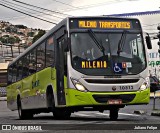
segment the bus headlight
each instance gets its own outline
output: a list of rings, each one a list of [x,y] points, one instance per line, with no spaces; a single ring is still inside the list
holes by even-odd
[[[149,86],[149,77],[147,77],[142,85],[141,84],[140,90],[142,90],[142,91],[148,88]]]
[[[73,79],[71,78],[72,81],[74,85],[77,90],[86,92],[87,90],[77,79]]]
[[[78,90],[83,91],[85,91],[85,87],[82,85],[78,83],[76,83],[75,86]]]
[[[148,88],[147,87],[145,83],[143,83],[140,88],[140,90],[144,90]]]

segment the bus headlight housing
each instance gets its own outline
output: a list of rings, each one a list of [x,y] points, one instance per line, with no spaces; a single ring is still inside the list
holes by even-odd
[[[142,91],[148,88],[149,86],[149,77],[146,77],[145,80],[141,86],[140,89]]]
[[[71,78],[72,81],[74,85],[77,90],[86,92],[88,90],[76,79]]]

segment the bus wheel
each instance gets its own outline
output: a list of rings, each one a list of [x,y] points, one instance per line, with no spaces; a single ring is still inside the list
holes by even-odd
[[[118,113],[119,109],[117,108],[113,108],[115,109],[111,109],[110,112],[110,120],[117,120],[118,116]]]
[[[23,120],[24,119],[29,119],[33,118],[33,113],[29,112],[27,112],[27,111],[22,109],[20,98],[17,103],[18,111],[19,118]]]
[[[53,111],[53,115],[55,119],[69,119],[71,115],[71,111],[66,109],[56,108],[54,108]]]

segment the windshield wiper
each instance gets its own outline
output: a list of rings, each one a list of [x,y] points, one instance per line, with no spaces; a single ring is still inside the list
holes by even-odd
[[[119,57],[120,53],[121,52],[123,51],[123,47],[125,42],[126,36],[126,31],[124,31],[121,36],[121,38],[118,43],[118,48],[117,53]]]
[[[89,34],[97,46],[103,54],[104,57],[105,55],[105,49],[101,43],[100,43],[95,34],[91,29],[87,30],[89,31]]]

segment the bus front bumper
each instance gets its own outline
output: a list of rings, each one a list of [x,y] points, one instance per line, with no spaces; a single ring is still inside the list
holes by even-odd
[[[116,104],[126,105],[129,105],[148,104],[150,99],[150,90],[149,88],[147,89],[142,91],[130,92],[83,92],[73,89],[67,89],[65,90],[66,98],[66,107],[77,106],[87,106],[104,105],[110,105],[112,104],[108,101],[120,100],[121,102]],[[116,103],[114,103],[115,106]]]

